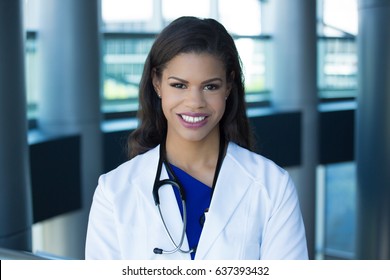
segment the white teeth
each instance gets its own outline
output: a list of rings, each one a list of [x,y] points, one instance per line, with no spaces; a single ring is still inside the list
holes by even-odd
[[[189,123],[197,123],[202,121],[206,118],[205,116],[195,117],[185,115],[181,115],[184,120]]]

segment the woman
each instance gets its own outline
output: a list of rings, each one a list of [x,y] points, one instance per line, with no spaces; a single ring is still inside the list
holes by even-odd
[[[288,174],[274,163],[251,151],[251,138],[245,106],[243,78],[239,56],[232,38],[221,24],[212,19],[200,19],[192,17],[182,17],[169,24],[157,38],[147,58],[140,86],[140,96],[139,127],[130,135],[129,144],[130,160],[107,174],[101,176],[95,193],[89,221],[86,248],[86,259],[307,259],[307,252],[304,228],[295,188]]]

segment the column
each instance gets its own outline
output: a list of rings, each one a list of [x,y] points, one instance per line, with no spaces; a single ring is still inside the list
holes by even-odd
[[[390,259],[390,112],[389,108],[390,98],[390,0],[359,0],[359,27],[358,48],[359,70],[359,81],[358,104],[356,116],[356,150],[358,194],[357,259]]]
[[[272,25],[274,29],[274,53],[275,71],[272,98],[273,104],[277,110],[293,110],[302,112],[301,151],[301,166],[288,169],[297,188],[306,229],[309,253],[309,257],[313,260],[315,251],[315,207],[316,169],[318,161],[317,153],[318,149],[317,139],[318,115],[317,107],[318,103],[316,78],[317,79],[316,48],[317,44],[316,33],[316,1],[310,0],[277,0],[273,1],[274,21]]]
[[[102,171],[102,141],[100,125],[101,120],[100,107],[100,38],[99,33],[100,13],[100,1],[58,0],[40,0],[41,15],[38,44],[40,54],[41,76],[40,84],[42,95],[38,110],[38,124],[40,129],[48,135],[81,134],[81,165],[83,208],[78,212],[65,215],[48,224],[43,232],[48,232],[44,240],[49,244],[47,250],[52,253],[78,259],[84,258],[85,239],[88,216],[93,194],[97,184],[98,177]]]
[[[11,1],[0,0],[0,124],[0,247],[29,251],[31,250],[31,237],[32,209],[28,158],[27,127],[24,60],[24,36],[22,10],[22,0]]]

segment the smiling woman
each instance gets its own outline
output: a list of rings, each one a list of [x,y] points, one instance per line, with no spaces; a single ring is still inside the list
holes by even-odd
[[[169,24],[156,39],[146,60],[140,86],[139,126],[129,137],[129,160],[114,170],[100,177],[90,214],[86,247],[86,258],[91,259],[307,259],[305,232],[295,187],[287,172],[269,160],[251,151],[251,136],[244,100],[245,93],[240,59],[233,39],[219,22],[212,19],[200,19],[193,17],[181,17]]]

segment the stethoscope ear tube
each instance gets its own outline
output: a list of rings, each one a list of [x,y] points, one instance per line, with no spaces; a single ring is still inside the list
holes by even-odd
[[[161,148],[160,150],[160,154],[158,166],[155,179],[152,194],[153,192],[153,196],[155,203],[156,206],[160,205],[160,201],[158,192],[161,185],[159,184],[160,180],[161,173],[162,167]]]
[[[180,194],[181,200],[185,202],[185,195],[184,190],[180,183],[177,180],[175,176],[170,169],[169,164],[165,163],[164,161],[160,161],[159,164],[157,174],[159,176],[161,176],[162,162],[165,165],[169,173],[173,179],[165,179],[160,181],[157,177],[156,175],[156,177],[153,189],[153,196],[155,203],[156,206],[160,205],[159,191],[160,187],[164,186],[165,185],[170,185],[177,188]]]
[[[183,187],[177,179],[169,164],[166,159],[165,150],[165,145],[161,143],[160,149],[160,153],[158,165],[153,189],[153,197],[155,202],[155,206],[160,204],[159,193],[158,195],[159,188],[165,185],[172,185],[176,187],[179,191],[181,199],[181,200],[185,201],[186,199],[184,189]],[[162,169],[163,163],[165,166],[167,171],[170,178],[172,178],[173,179],[168,179],[160,180]]]

